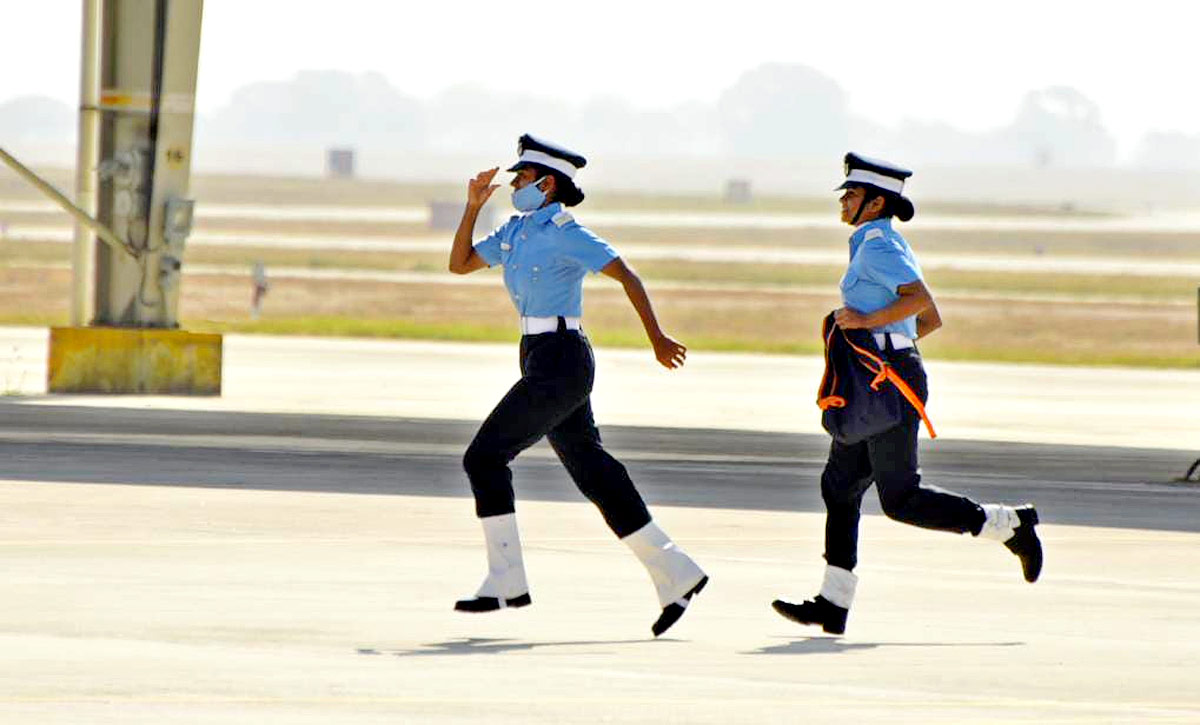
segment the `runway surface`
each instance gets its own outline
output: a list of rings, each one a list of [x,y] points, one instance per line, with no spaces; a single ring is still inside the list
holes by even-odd
[[[28,723],[407,723],[1116,722],[1200,722],[1200,485],[1172,481],[1196,456],[1193,418],[1155,428],[1151,418],[1192,402],[1192,392],[1158,388],[1190,377],[1138,378],[1139,371],[1008,370],[1029,383],[1021,397],[1004,388],[988,394],[976,368],[945,368],[935,377],[958,394],[975,391],[977,405],[943,405],[944,437],[922,443],[924,480],[989,501],[1036,502],[1048,559],[1042,582],[1026,585],[1014,557],[998,544],[903,526],[883,518],[870,494],[863,526],[859,593],[845,637],[832,637],[786,622],[768,608],[773,597],[810,597],[819,585],[822,516],[817,482],[828,440],[803,422],[786,429],[764,401],[802,395],[789,419],[807,419],[809,361],[791,358],[699,357],[692,378],[655,373],[644,356],[601,353],[601,372],[624,385],[640,377],[653,381],[625,396],[610,390],[598,399],[606,444],[626,463],[661,524],[705,566],[713,581],[678,625],[658,641],[648,631],[658,609],[649,580],[541,444],[514,465],[533,607],[473,617],[450,611],[453,599],[472,593],[485,570],[481,539],[459,460],[480,416],[512,374],[512,351],[480,346],[228,338],[223,399],[44,397],[30,378],[39,363],[35,331],[0,330],[0,344],[15,351],[0,371],[21,394],[0,399],[0,602],[0,721]],[[1140,426],[1159,432],[1153,445],[1113,445],[1121,431]],[[1048,400],[1072,416],[1021,422],[1021,410],[1046,410]],[[1111,389],[1099,397],[1059,389],[1079,380]],[[456,376],[469,383],[468,395],[438,388]]]
[[[0,442],[8,477],[32,481],[188,486],[282,491],[461,497],[469,495],[459,461],[479,421],[187,411],[29,405],[0,402]],[[970,441],[927,443],[921,456],[925,481],[985,500],[1036,501],[1050,522],[1200,532],[1200,484],[1174,483],[1198,452]],[[601,429],[607,446],[628,465],[648,501],[666,506],[823,512],[818,487],[829,439],[821,435],[702,429],[607,426]],[[520,499],[577,502],[581,500],[549,447],[543,441],[514,463]],[[865,511],[880,513],[877,501],[869,498]]]

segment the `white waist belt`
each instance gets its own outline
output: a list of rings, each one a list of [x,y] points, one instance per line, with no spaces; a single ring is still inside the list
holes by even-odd
[[[887,336],[891,336],[892,347],[897,350],[910,348],[914,347],[914,341],[910,338],[904,335],[897,333],[873,333],[877,344],[880,350],[886,350]]]
[[[555,316],[549,317],[520,317],[520,324],[521,332],[525,335],[540,334],[557,331],[559,318]],[[566,330],[581,330],[581,317],[564,317]]]

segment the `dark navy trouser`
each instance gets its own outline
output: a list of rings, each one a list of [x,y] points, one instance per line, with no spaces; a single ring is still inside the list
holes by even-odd
[[[477,516],[483,517],[514,513],[515,505],[511,470],[508,464],[521,452],[545,436],[581,492],[598,507],[611,530],[620,538],[635,532],[650,521],[650,514],[623,465],[602,448],[600,434],[594,423],[589,399],[594,377],[594,358],[587,338],[579,331],[566,330],[560,318],[559,331],[522,337],[520,345],[521,379],[514,385],[485,420],[464,455],[463,463],[475,498]]]
[[[885,514],[895,520],[926,528],[961,533],[978,533],[984,521],[983,509],[969,498],[931,486],[922,486],[918,463],[918,446],[919,414],[905,401],[901,401],[905,416],[899,425],[859,443],[848,445],[832,442],[827,463],[821,478],[822,496],[826,506],[825,557],[828,564],[849,570],[856,567],[859,523],[862,497],[871,484],[875,484]],[[927,399],[927,382],[919,353],[913,348],[893,351],[889,340],[888,349],[882,353],[923,402]]]

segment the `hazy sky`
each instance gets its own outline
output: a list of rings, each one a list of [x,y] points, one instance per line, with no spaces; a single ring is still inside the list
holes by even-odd
[[[1104,122],[1126,153],[1147,130],[1174,130],[1200,135],[1200,100],[1193,71],[1198,65],[1193,3],[1156,0],[1110,3],[1052,0],[981,3],[933,0],[820,2],[745,0],[718,3],[609,0],[552,3],[379,0],[206,0],[197,104],[202,113],[222,106],[236,87],[252,81],[285,79],[301,68],[381,72],[403,93],[425,98],[450,85],[466,82],[568,99],[621,95],[640,108],[666,107],[691,99],[711,102],[744,71],[764,62],[793,62],[811,66],[835,78],[849,94],[852,112],[890,124],[905,118],[945,121],[970,131],[1005,125],[1025,91],[1050,85],[1072,85],[1099,104]],[[9,31],[0,47],[0,100],[27,94],[46,94],[73,104],[78,100],[79,0],[2,0]]]

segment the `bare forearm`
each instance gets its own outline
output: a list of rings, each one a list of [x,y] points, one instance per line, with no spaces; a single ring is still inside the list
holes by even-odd
[[[638,275],[618,257],[603,267],[602,273],[620,282],[628,298],[639,316],[653,348],[656,359],[666,368],[674,369],[684,365],[687,349],[685,345],[665,334],[660,327],[647,293]]]
[[[918,339],[923,338],[936,330],[942,326],[942,322],[936,304],[933,304],[917,315],[917,335]]]
[[[652,341],[663,335],[651,302],[643,284],[639,276],[632,272],[621,282],[629,300],[640,318],[648,338]]]
[[[474,249],[472,239],[476,222],[481,209],[499,185],[491,184],[498,170],[498,166],[479,173],[472,179],[468,181],[467,200],[463,215],[455,235],[449,257],[449,270],[456,274],[466,274],[488,266],[486,262]]]
[[[916,295],[903,295],[891,304],[866,315],[866,326],[873,328],[881,327],[913,316],[917,316],[924,312],[929,306],[929,298],[921,298]]]
[[[470,264],[475,253],[472,242],[472,237],[476,221],[481,208],[468,203],[465,208],[462,218],[455,234],[449,258],[449,271],[458,274],[464,274],[478,268],[478,266]]]
[[[938,326],[936,307],[932,294],[922,280],[900,285],[897,289],[898,298],[890,305],[862,316],[863,326],[873,328],[882,327],[915,316],[918,327],[918,337],[922,336],[921,330],[922,318],[926,318],[926,324],[930,325],[924,332],[930,332]]]

